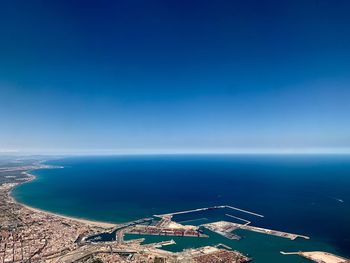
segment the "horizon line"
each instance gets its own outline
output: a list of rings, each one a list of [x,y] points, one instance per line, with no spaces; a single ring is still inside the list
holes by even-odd
[[[0,150],[0,156],[8,155],[17,156],[43,155],[50,156],[58,155],[73,156],[108,156],[114,155],[118,156],[123,155],[327,155],[350,155],[350,148],[320,148],[298,149],[287,148],[285,149],[246,149],[224,150],[220,149],[214,150],[177,150],[173,149],[165,150],[153,149],[155,150],[137,149],[112,149],[78,150],[48,150],[36,149],[19,151],[21,150]]]

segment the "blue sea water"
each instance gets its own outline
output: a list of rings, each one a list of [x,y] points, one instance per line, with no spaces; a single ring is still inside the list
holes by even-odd
[[[227,204],[263,214],[265,218],[259,218],[236,212],[229,213],[251,220],[253,225],[311,236],[311,240],[288,240],[245,231],[240,233],[244,238],[239,241],[231,241],[210,232],[210,239],[177,238],[178,245],[166,248],[174,251],[193,246],[217,243],[223,243],[250,255],[258,262],[307,262],[297,256],[281,256],[278,251],[323,250],[350,257],[350,156],[322,155],[192,155],[147,155],[141,156],[77,157],[66,158],[49,162],[50,164],[63,165],[64,169],[48,169],[32,171],[38,179],[15,188],[13,195],[17,200],[31,206],[62,214],[96,220],[115,222],[123,222],[152,215],[187,209]],[[211,217],[219,219],[231,220],[223,214],[208,215],[197,214],[174,218],[178,221],[200,219],[198,223]],[[158,237],[148,237],[145,242],[165,239]]]

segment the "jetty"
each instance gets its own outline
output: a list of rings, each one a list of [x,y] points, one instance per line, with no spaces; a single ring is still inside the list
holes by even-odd
[[[225,214],[226,216],[237,219],[241,221],[245,222],[245,225],[248,225],[252,222],[245,219],[235,216],[229,214]]]
[[[253,212],[239,208],[233,206],[227,205],[219,205],[221,206],[216,206],[200,208],[189,210],[180,211],[171,213],[156,215],[153,216],[155,217],[162,218],[166,218],[170,219],[175,215],[191,213],[204,211],[218,209],[229,209],[234,210],[252,215],[259,217],[264,217],[263,215]]]
[[[264,217],[263,215],[252,212],[245,210],[235,207],[227,205],[225,205],[224,208],[227,208],[238,211],[249,214],[259,217]]]

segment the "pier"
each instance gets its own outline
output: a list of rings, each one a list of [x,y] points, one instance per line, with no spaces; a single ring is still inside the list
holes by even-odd
[[[303,252],[287,252],[281,251],[279,252],[283,255],[299,255]]]
[[[280,251],[281,254],[286,255],[298,255],[315,262],[320,263],[346,263],[350,262],[349,259],[344,258],[327,252],[319,251],[315,251],[305,252],[301,251],[297,252],[286,252]]]
[[[231,232],[237,229],[241,229],[260,233],[276,236],[286,238],[293,240],[299,237],[305,239],[309,239],[309,237],[301,235],[290,233],[279,231],[263,228],[248,225],[247,223],[245,224],[240,224],[231,222],[223,221],[218,221],[220,222],[216,222],[207,224],[203,224],[202,226],[210,230],[226,237],[230,239],[238,239],[239,237]]]
[[[288,238],[292,240],[294,240],[299,237],[300,238],[309,239],[311,239],[307,236],[296,234],[285,232],[274,230],[259,227],[251,226],[246,224],[242,225],[243,224],[230,223],[232,224],[237,227],[237,228],[251,231],[265,234],[282,237],[284,238]]]
[[[214,246],[214,247],[218,248],[222,248],[221,247],[227,250],[232,250],[232,248],[224,244],[220,243]]]
[[[195,229],[183,228],[165,228],[154,226],[136,226],[131,228],[126,229],[125,234],[149,235],[170,236],[174,236],[193,237],[209,237]]]
[[[203,224],[202,226],[209,230],[214,232],[227,238],[233,240],[239,240],[240,238],[241,237],[233,233],[232,232],[237,229],[237,228],[228,222],[224,221],[220,221],[218,222]]]
[[[158,242],[156,243],[152,243],[144,245],[145,247],[160,248],[164,246],[167,246],[176,244],[176,243],[172,238],[171,240]]]

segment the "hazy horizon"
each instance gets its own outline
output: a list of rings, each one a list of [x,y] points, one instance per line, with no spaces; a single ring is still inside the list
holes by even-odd
[[[350,155],[350,148],[345,148],[343,149],[270,149],[240,149],[223,151],[225,150],[209,150],[205,151],[193,150],[181,150],[183,151],[175,150],[137,150],[133,149],[113,150],[86,150],[82,151],[69,149],[70,150],[52,150],[54,151],[40,150],[23,151],[15,150],[0,150],[0,156],[31,156],[35,155],[50,156],[107,156],[130,155]]]

